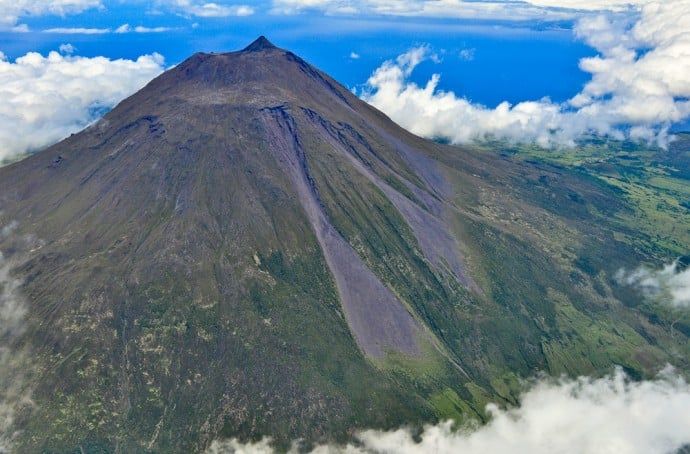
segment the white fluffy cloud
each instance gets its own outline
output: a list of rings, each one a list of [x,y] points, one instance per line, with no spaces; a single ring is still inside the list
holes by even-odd
[[[422,87],[408,80],[413,70],[419,63],[430,57],[429,48],[420,46],[400,56],[394,61],[385,62],[369,79],[362,98],[387,114],[395,121],[418,135],[435,138],[449,138],[455,143],[463,143],[489,135],[511,138],[522,141],[536,141],[546,146],[553,140],[550,132],[557,127],[560,121],[561,113],[560,109],[546,100],[534,102],[526,102],[511,106],[506,101],[494,109],[489,109],[458,97],[454,93],[437,90],[440,75],[435,75]]]
[[[39,149],[82,129],[109,108],[144,85],[163,70],[163,57],[157,54],[140,56],[137,60],[113,60],[103,57],[88,58],[51,52],[46,56],[31,52],[13,62],[0,59],[0,161],[27,151]]]
[[[690,386],[669,368],[663,371],[655,381],[631,382],[620,370],[611,376],[598,379],[587,378],[552,380],[546,379],[538,382],[522,396],[520,407],[503,411],[494,405],[486,407],[493,418],[483,427],[452,431],[449,423],[427,427],[421,435],[421,442],[416,442],[409,431],[404,429],[388,432],[368,430],[356,435],[361,444],[343,447],[321,446],[314,449],[313,454],[341,453],[356,454],[373,453],[418,454],[432,452],[438,454],[514,453],[519,454],[575,453],[582,454],[608,453],[627,454],[664,454],[673,452],[690,443]],[[208,453],[272,453],[268,441],[252,444],[241,444],[235,441],[214,443]]]
[[[102,6],[101,0],[0,0],[0,25],[12,25],[16,23],[20,17],[50,14],[63,16],[69,14],[79,13],[85,10]]]
[[[690,55],[690,0],[676,0],[672,2],[650,4],[643,7],[640,19],[631,27],[624,21],[619,22],[603,17],[584,19],[576,27],[576,33],[600,52],[599,56],[581,60],[580,67],[585,71],[592,74],[592,79],[580,94],[571,101],[572,106],[582,109],[598,109],[603,103],[599,100],[604,96],[610,96],[612,100],[604,105],[614,116],[638,126],[633,133],[645,137],[652,133],[647,126],[678,122],[690,116]]]
[[[376,70],[368,81],[362,97],[385,112],[403,126],[422,136],[447,138],[456,143],[493,136],[521,142],[534,141],[543,146],[572,145],[574,140],[583,134],[594,133],[620,139],[625,137],[657,142],[664,147],[668,141],[667,131],[672,124],[690,118],[690,33],[690,0],[678,0],[664,3],[651,3],[642,7],[635,21],[631,22],[628,15],[607,15],[587,16],[578,22],[574,33],[598,51],[598,56],[581,60],[580,68],[593,76],[581,92],[566,103],[556,104],[547,99],[522,102],[512,106],[505,102],[494,108],[473,104],[451,92],[438,90],[439,76],[435,74],[423,87],[411,82],[409,78],[416,65],[431,55],[428,48],[420,47],[384,64]]]
[[[633,271],[619,270],[616,276],[616,280],[620,283],[626,285],[633,286],[639,289],[648,297],[656,299],[675,307],[684,308],[690,307],[690,268],[680,269],[677,261],[658,269],[653,269],[646,267],[640,267]]]

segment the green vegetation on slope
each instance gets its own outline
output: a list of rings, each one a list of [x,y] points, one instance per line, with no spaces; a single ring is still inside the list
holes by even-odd
[[[603,211],[591,213],[615,225],[617,238],[641,250],[650,257],[658,261],[684,255],[690,251],[690,175],[690,134],[680,134],[667,150],[650,145],[598,140],[584,141],[578,148],[554,150],[531,147],[512,148],[511,152],[519,159],[534,160],[555,164],[576,172],[585,177],[598,179],[620,194],[622,208],[615,213]]]

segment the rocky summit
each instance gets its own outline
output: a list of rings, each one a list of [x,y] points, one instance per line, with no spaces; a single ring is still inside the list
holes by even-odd
[[[689,327],[646,312],[640,294],[615,284],[615,271],[652,258],[633,230],[619,221],[630,209],[617,189],[581,172],[538,161],[521,159],[500,149],[450,146],[413,136],[318,69],[262,37],[239,52],[196,54],[158,77],[85,130],[23,160],[0,169],[0,389],[0,452],[201,452],[215,440],[271,437],[279,450],[293,443],[346,442],[358,429],[409,426],[449,419],[483,421],[486,403],[515,404],[521,389],[520,379],[538,374],[604,374],[619,364],[633,377],[648,377],[668,362],[686,367]]]

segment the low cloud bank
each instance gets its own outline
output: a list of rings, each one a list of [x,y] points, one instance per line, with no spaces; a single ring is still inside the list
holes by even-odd
[[[512,105],[504,102],[493,108],[475,104],[453,93],[438,89],[440,75],[434,75],[423,87],[409,80],[416,66],[433,55],[428,47],[418,47],[379,67],[368,80],[360,95],[363,99],[379,108],[401,125],[422,136],[449,139],[456,144],[493,137],[524,143],[533,142],[545,147],[572,146],[578,138],[586,134],[606,135],[616,139],[645,140],[666,147],[669,139],[668,131],[670,126],[690,118],[690,24],[690,0],[677,0],[670,2],[644,4],[633,20],[629,14],[607,14],[583,17],[576,25],[574,34],[598,51],[599,56],[581,59],[580,68],[593,76],[581,92],[566,102],[558,105],[547,98]]]
[[[273,14],[293,14],[305,11],[319,11],[329,15],[346,14],[442,17],[501,20],[555,20],[572,18],[582,11],[624,11],[637,6],[650,3],[655,0],[528,0],[524,1],[486,0],[478,1],[462,0],[456,1],[414,0],[272,0],[267,5]],[[0,1],[0,26],[16,23],[20,18],[31,16],[77,14],[90,9],[99,9],[106,12],[107,2],[100,0],[16,0],[12,1]],[[159,9],[166,10],[189,16],[210,17],[246,16],[255,13],[255,7],[250,4],[237,4],[233,1],[210,2],[205,0],[156,0],[151,2],[155,12]],[[130,0],[121,0],[121,3],[128,3],[139,7],[141,2]]]
[[[272,14],[294,14],[306,11],[319,11],[328,15],[368,15],[458,18],[473,19],[508,20],[538,20],[542,21],[571,19],[584,11],[626,11],[635,6],[649,3],[654,0],[533,0],[517,1],[495,0],[460,0],[450,1],[428,0],[352,0],[348,1],[336,0],[272,0]]]
[[[27,310],[27,305],[20,292],[21,280],[11,274],[11,270],[16,263],[8,259],[0,251],[0,453],[11,452],[11,445],[13,437],[12,428],[17,409],[22,406],[31,405],[30,392],[27,388],[26,374],[30,371],[28,357],[25,349],[16,349],[13,344],[22,333],[25,327],[24,321]],[[0,226],[0,242],[14,235],[17,224],[12,222]],[[21,243],[37,243],[33,237],[21,238]]]
[[[520,407],[503,411],[493,404],[487,407],[493,419],[484,426],[453,431],[450,422],[428,427],[422,433],[420,442],[415,442],[410,431],[404,429],[388,432],[369,430],[359,433],[356,438],[361,442],[356,446],[319,446],[311,452],[316,454],[337,453],[359,454],[384,453],[408,454],[433,452],[439,454],[507,452],[520,454],[573,453],[664,454],[674,452],[690,443],[690,385],[668,366],[654,381],[631,382],[622,371],[618,370],[612,375],[597,379],[583,377],[576,379],[544,379],[535,383],[522,397]],[[209,450],[208,454],[241,453],[273,453],[267,440],[252,444],[243,444],[233,441],[215,442]]]
[[[633,271],[628,271],[623,269],[618,271],[615,277],[620,284],[632,286],[640,290],[645,296],[661,301],[674,307],[686,309],[690,307],[690,268],[681,269],[678,261],[666,265],[660,269],[654,269],[642,266]]]
[[[0,352],[2,349],[2,339],[13,338],[20,333],[26,310],[25,306],[19,294],[20,281],[11,277],[10,272],[11,266],[0,251]]]
[[[163,71],[164,58],[158,54],[140,56],[137,60],[113,60],[103,57],[89,58],[50,52],[47,57],[33,51],[11,62],[0,56],[0,162],[29,151],[40,149],[82,129],[120,101],[140,88]]]

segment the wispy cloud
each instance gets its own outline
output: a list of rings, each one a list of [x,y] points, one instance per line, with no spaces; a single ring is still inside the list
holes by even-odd
[[[92,8],[98,8],[103,6],[101,0],[12,0],[10,1],[0,1],[0,25],[12,25],[16,24],[20,17],[48,15],[55,15],[64,16],[70,14],[76,14]]]
[[[626,11],[652,3],[652,0],[562,0],[530,0],[520,1],[486,0],[481,1],[473,0],[357,0],[268,0],[271,12],[278,14],[295,14],[306,10],[322,12],[328,14],[436,17],[477,18],[500,20],[553,20],[572,19],[582,12],[611,11]],[[105,9],[103,0],[17,0],[15,1],[0,1],[0,25],[11,26],[16,24],[20,18],[32,16],[77,14],[93,8]],[[208,17],[248,16],[256,13],[256,6],[225,1],[212,2],[201,0],[158,0],[154,2],[157,7],[189,16]],[[137,0],[121,0],[123,4],[131,3],[133,7],[141,7],[141,2]]]
[[[30,32],[30,29],[28,25],[26,24],[19,24],[17,25],[12,27],[11,30],[12,31],[16,33],[26,33]]]
[[[13,424],[18,407],[31,405],[30,390],[27,385],[26,376],[30,371],[28,357],[24,348],[17,348],[14,344],[25,328],[25,317],[27,313],[27,304],[20,291],[22,281],[11,273],[13,266],[17,264],[8,259],[0,251],[0,452],[10,452],[13,439]],[[16,222],[10,222],[0,226],[0,243],[15,236]]]
[[[225,6],[214,3],[207,3],[196,6],[186,9],[188,13],[194,16],[203,17],[223,17],[236,16],[240,17],[253,15],[255,12],[254,8],[248,5],[241,5]]]
[[[415,17],[448,17],[474,19],[511,20],[554,20],[573,19],[583,12],[614,11],[629,11],[635,7],[650,3],[652,0],[631,0],[627,1],[609,0],[566,0],[562,1],[550,0],[503,1],[481,0],[443,0],[356,0],[352,1],[336,0],[273,0],[272,12],[279,14],[294,14],[306,11],[320,11],[326,14],[358,14]]]
[[[294,14],[306,10],[323,10],[327,12],[342,6],[341,2],[337,2],[329,0],[272,0],[273,7],[272,12],[278,14]],[[359,2],[350,2],[353,6]]]
[[[117,34],[134,33],[160,33],[175,30],[175,28],[167,27],[158,27],[132,26],[129,24],[124,24],[116,28],[92,28],[70,27],[51,28],[43,30],[43,33],[60,34],[82,34],[91,35],[115,33]]]
[[[12,277],[10,273],[11,269],[11,262],[6,259],[0,251],[0,340],[10,338],[14,338],[21,333],[23,326],[23,321],[26,311],[26,307],[19,294],[20,281]],[[11,233],[14,224],[7,225],[0,231],[0,235],[7,236]],[[0,343],[0,350],[3,346]]]
[[[26,25],[16,25],[21,18],[51,15],[63,16],[78,14],[91,9],[97,8],[106,10],[103,0],[24,0],[8,1],[0,0],[0,28],[7,28],[16,31],[27,31]],[[153,3],[165,9],[185,15],[201,17],[215,17],[248,16],[255,13],[255,8],[249,4],[229,4],[223,1],[215,2],[184,0],[160,0]],[[137,0],[123,0],[119,3],[130,4],[134,7],[141,7],[141,2]],[[98,30],[93,28],[85,27],[81,30]]]
[[[628,15],[601,15],[583,18],[576,26],[575,33],[599,52],[598,56],[580,60],[580,68],[593,76],[582,91],[566,103],[557,104],[547,99],[521,102],[514,105],[504,102],[494,108],[474,104],[452,92],[438,90],[440,75],[434,75],[423,87],[411,82],[410,77],[417,64],[432,56],[426,47],[416,48],[392,61],[388,61],[375,71],[368,81],[362,97],[382,110],[403,126],[422,136],[447,138],[458,144],[491,136],[521,142],[535,142],[543,146],[573,145],[576,138],[589,133],[611,136],[615,138],[654,141],[663,146],[667,144],[669,127],[690,117],[690,37],[690,0],[678,0],[671,2],[650,4],[643,7],[633,22]]]
[[[341,453],[355,454],[378,453],[414,454],[432,452],[438,454],[514,453],[518,454],[569,453],[587,454],[614,452],[620,454],[664,454],[676,451],[690,442],[690,386],[670,368],[663,371],[655,381],[632,382],[619,369],[615,374],[598,379],[586,378],[553,380],[545,379],[537,382],[522,397],[520,407],[503,410],[492,404],[486,408],[491,415],[491,421],[482,427],[466,427],[455,432],[449,422],[427,427],[417,439],[406,429],[388,432],[370,430],[359,433],[356,437],[360,443],[343,447],[321,445],[313,450],[312,454]],[[227,442],[215,442],[211,448],[209,454],[234,453],[273,453],[267,440],[252,444],[241,444],[234,440]]]
[[[460,51],[458,55],[460,59],[466,61],[470,61],[474,60],[475,56],[476,49],[474,48],[467,48],[469,49],[464,49]]]
[[[123,34],[124,33],[159,33],[166,32],[174,30],[174,28],[168,27],[153,27],[137,26],[133,27],[128,24],[124,24],[114,30],[115,33]]]
[[[639,7],[653,2],[656,0],[523,0],[533,5],[542,7],[561,8],[590,11],[623,11],[628,10],[632,7]]]
[[[654,269],[647,267],[640,267],[633,271],[619,270],[616,275],[616,279],[620,284],[632,286],[639,289],[646,296],[675,307],[684,308],[690,308],[690,268],[681,268],[678,261],[666,265],[660,269]]]
[[[87,35],[102,34],[111,33],[113,29],[107,28],[95,28],[73,27],[57,27],[43,30],[44,33],[61,34],[83,34]]]
[[[80,130],[98,117],[104,109],[109,108],[144,85],[163,70],[163,57],[157,54],[140,56],[137,60],[113,60],[103,57],[88,58],[51,52],[45,57],[38,53],[31,52],[13,61],[0,60],[0,161],[25,152],[41,148]]]
[[[228,4],[224,2],[217,3],[215,2],[203,2],[188,0],[158,0],[155,4],[159,6],[187,16],[202,17],[208,18],[217,17],[229,17],[233,16],[240,17],[253,15],[255,12],[255,8],[249,5],[243,4]]]
[[[68,43],[64,43],[59,46],[59,51],[64,54],[73,54],[76,50],[76,49],[73,45]]]

